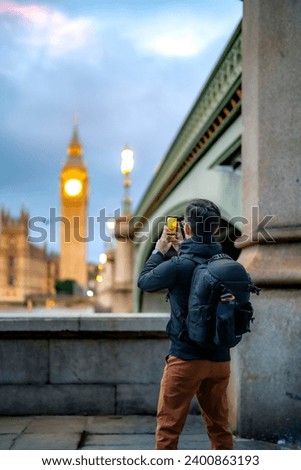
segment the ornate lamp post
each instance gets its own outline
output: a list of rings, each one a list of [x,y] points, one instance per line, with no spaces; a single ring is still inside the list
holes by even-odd
[[[124,195],[122,207],[123,215],[131,215],[131,200],[129,190],[131,185],[130,174],[132,172],[134,165],[134,155],[133,151],[129,146],[125,146],[121,152],[121,171],[124,176],[124,180],[123,184],[124,188]]]
[[[124,197],[122,201],[122,212],[121,216],[115,219],[114,231],[116,243],[114,251],[114,274],[112,310],[115,313],[128,313],[132,312],[132,291],[133,277],[132,273],[133,257],[133,244],[131,238],[130,228],[131,210],[131,200],[129,192],[131,184],[130,175],[134,166],[134,155],[133,151],[129,146],[125,146],[121,152],[121,172],[124,176]]]
[[[129,191],[131,185],[130,174],[134,166],[134,154],[132,150],[129,146],[125,146],[121,152],[121,172],[124,176],[124,196],[122,202],[122,215],[117,217],[111,217],[107,222],[107,227],[110,233],[111,241],[109,245],[110,249],[104,254],[100,255],[99,261],[102,268],[106,265],[104,277],[99,271],[98,276],[98,292],[96,312],[111,311],[114,313],[128,313],[132,312],[132,265],[133,251],[132,242],[130,236],[131,202]]]

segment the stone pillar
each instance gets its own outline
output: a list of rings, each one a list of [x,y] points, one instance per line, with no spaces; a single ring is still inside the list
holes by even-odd
[[[301,63],[300,59],[301,41],[300,27],[301,21],[301,2],[294,0],[245,0],[243,19],[243,77],[242,81],[243,97],[243,138],[242,142],[243,198],[244,216],[250,220],[240,241],[242,253],[239,259],[262,289],[260,296],[254,299],[255,321],[251,333],[233,353],[237,379],[237,428],[239,435],[246,437],[298,439],[301,434],[301,376],[300,371],[301,347],[301,156]],[[266,226],[266,216],[273,216]]]
[[[116,247],[115,252],[114,290],[114,298],[112,311],[115,313],[131,313],[133,310],[133,245],[131,233],[130,221],[131,217],[126,215],[116,219],[115,228]]]

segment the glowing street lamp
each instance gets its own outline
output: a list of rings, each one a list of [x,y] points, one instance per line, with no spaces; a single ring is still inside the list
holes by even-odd
[[[121,152],[121,172],[124,176],[124,180],[123,184],[124,188],[123,211],[123,215],[129,215],[131,212],[131,200],[129,192],[129,189],[131,185],[131,181],[129,176],[133,169],[134,165],[134,155],[133,151],[129,146],[125,146]]]
[[[107,226],[109,230],[110,233],[114,231],[115,225],[115,219],[113,218],[109,219],[107,222]]]
[[[101,253],[99,256],[99,263],[102,265],[106,264],[107,260],[107,256],[106,253]]]
[[[103,274],[104,266],[107,262],[107,257],[106,253],[101,253],[99,256],[99,262],[97,270],[96,281],[98,283],[102,283],[103,281]]]

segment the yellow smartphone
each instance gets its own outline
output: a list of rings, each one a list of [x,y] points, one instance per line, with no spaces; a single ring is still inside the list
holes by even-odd
[[[166,218],[166,224],[170,232],[174,232],[174,234],[177,230],[177,217],[173,217],[169,216],[167,217]]]

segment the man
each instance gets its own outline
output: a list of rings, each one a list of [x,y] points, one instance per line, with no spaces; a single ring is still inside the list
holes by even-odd
[[[165,225],[161,238],[157,242],[155,248],[139,276],[138,287],[149,292],[168,289],[171,309],[170,319],[166,328],[170,339],[170,348],[161,382],[157,414],[156,449],[177,449],[179,436],[183,429],[189,410],[192,398],[196,395],[201,411],[206,423],[212,449],[220,449],[231,450],[233,446],[232,435],[228,426],[228,408],[226,391],[230,375],[230,353],[228,348],[203,348],[192,342],[185,334],[185,318],[188,312],[188,300],[192,275],[197,264],[193,260],[194,255],[206,260],[223,251],[221,245],[214,240],[214,235],[218,230],[220,222],[220,212],[218,208],[213,202],[203,199],[195,199],[186,207],[184,228],[185,240],[181,242],[178,235],[172,236]],[[178,251],[178,255],[165,262],[164,256],[172,246]],[[208,286],[208,299],[210,294]]]

